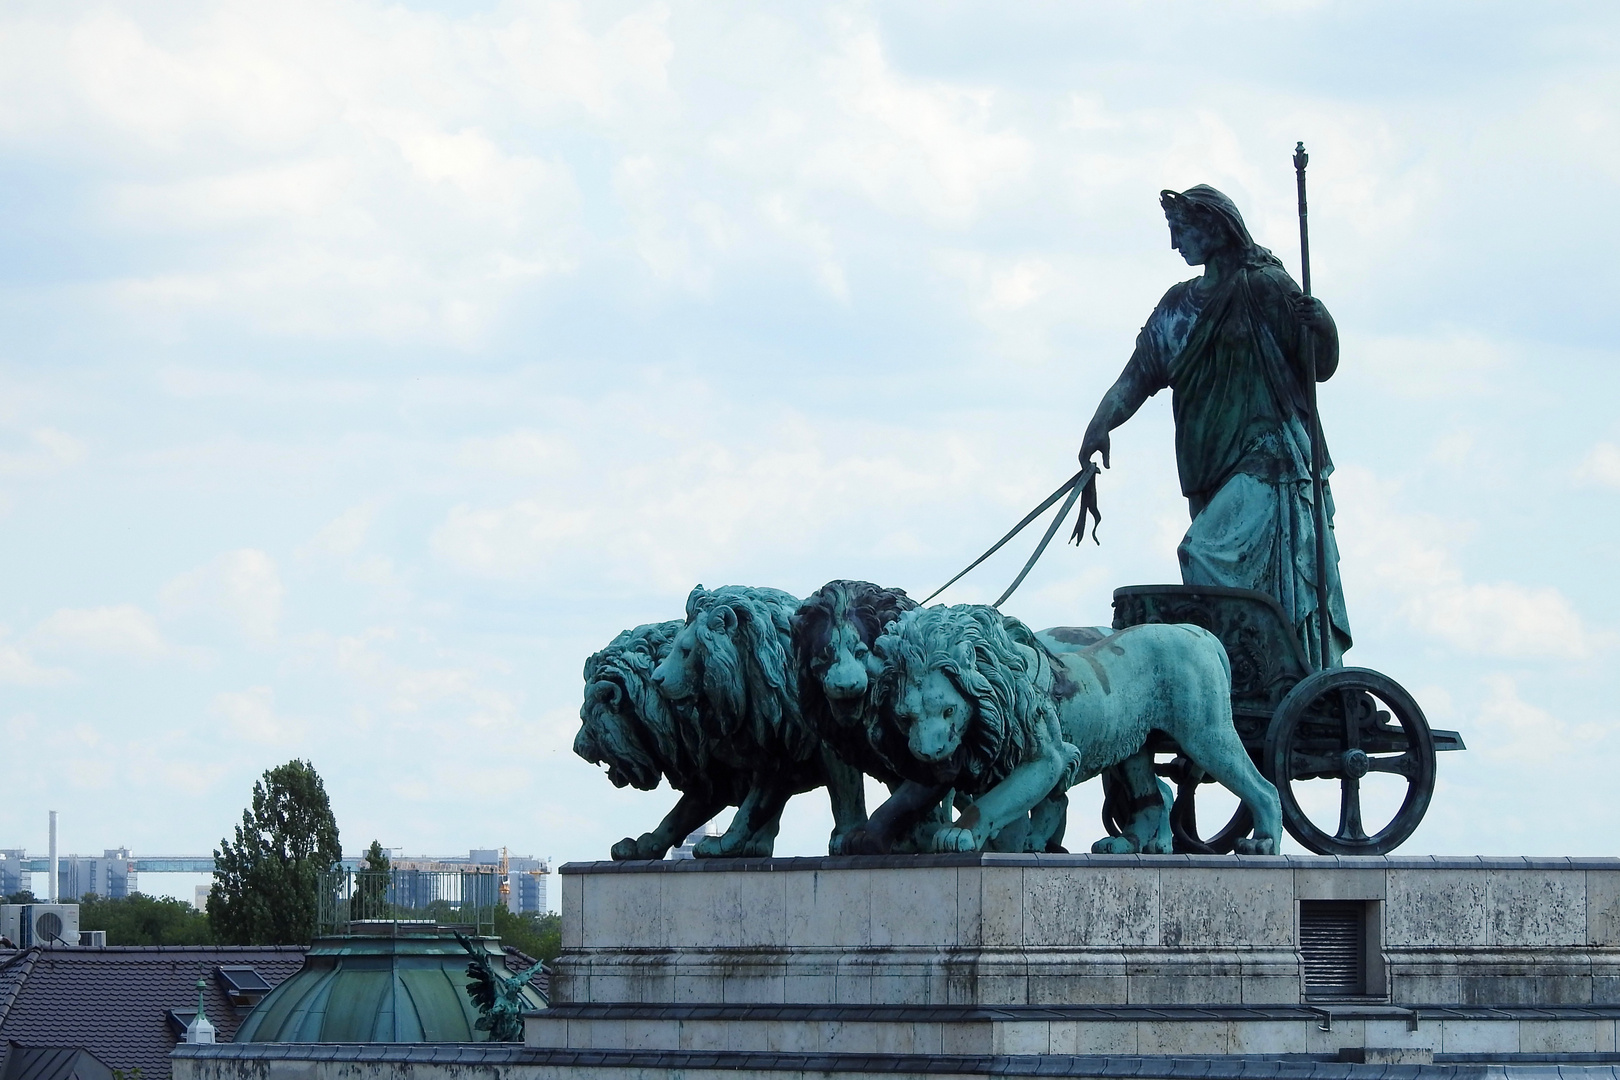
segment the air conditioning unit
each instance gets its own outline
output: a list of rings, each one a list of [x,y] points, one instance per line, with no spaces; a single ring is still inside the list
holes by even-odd
[[[78,944],[82,947],[92,947],[103,948],[107,947],[106,930],[94,930],[90,931],[80,930],[78,937]]]
[[[28,904],[0,906],[0,935],[10,940],[19,948],[27,948],[37,945],[77,945],[79,941],[79,904]]]

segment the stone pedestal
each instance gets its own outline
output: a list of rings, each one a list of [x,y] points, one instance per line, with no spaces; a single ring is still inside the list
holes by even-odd
[[[175,1080],[803,1080],[840,1074],[849,1080],[1034,1075],[1232,1080],[1388,1080],[1390,1065],[1424,1065],[1426,1078],[1519,1077],[1620,1080],[1620,860],[977,855],[932,857],[570,864],[562,868],[563,955],[555,966],[551,1008],[526,1017],[526,1046],[196,1046],[175,1051]]]
[[[1321,1055],[1383,1061],[1469,1055],[1615,1054],[1620,1007],[1620,863],[1614,860],[1136,856],[974,856],[570,864],[562,868],[564,954],[556,966],[551,1009],[528,1019],[527,1045],[578,1051],[872,1055]],[[1346,961],[1346,938],[1329,940],[1326,957],[1341,963],[1339,983],[1324,986],[1312,919],[1335,918],[1360,954]]]

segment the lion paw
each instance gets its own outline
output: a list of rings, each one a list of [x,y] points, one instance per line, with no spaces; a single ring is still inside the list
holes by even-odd
[[[610,852],[613,861],[622,861],[660,859],[665,851],[656,847],[656,841],[648,834],[638,838],[626,837],[614,844]]]
[[[932,848],[935,853],[963,852],[978,851],[979,845],[972,830],[956,827],[947,827],[939,830],[932,836]]]
[[[1093,843],[1090,852],[1098,854],[1138,854],[1138,848],[1135,842],[1128,837],[1123,835],[1105,837]]]
[[[1243,838],[1236,841],[1235,852],[1241,855],[1279,855],[1278,842],[1275,838],[1267,837],[1255,837],[1253,838]]]
[[[774,840],[765,840],[755,837],[738,840],[728,834],[717,837],[707,837],[696,845],[693,850],[694,858],[721,858],[768,857],[773,854]]]

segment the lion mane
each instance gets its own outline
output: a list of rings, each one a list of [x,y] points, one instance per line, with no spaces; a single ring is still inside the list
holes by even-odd
[[[887,626],[918,606],[903,590],[886,588],[864,581],[841,579],[828,582],[804,601],[792,618],[792,642],[796,659],[801,711],[805,720],[842,760],[885,783],[897,782],[900,777],[892,762],[896,750],[881,740],[894,729],[892,724],[879,724],[878,715],[884,705],[878,681],[870,683],[858,723],[842,724],[835,718],[813,664],[830,646],[834,628],[840,621],[853,623],[867,648],[873,648]]]
[[[876,643],[885,663],[885,692],[898,700],[908,686],[935,670],[943,672],[974,709],[960,745],[949,765],[955,769],[957,787],[969,795],[981,794],[1002,780],[1038,746],[1042,732],[1057,728],[1057,709],[1053,697],[1054,673],[1049,656],[1026,625],[985,605],[937,606],[909,611]],[[929,764],[915,761],[908,753],[895,764],[919,780],[939,780]],[[910,733],[900,730],[901,742]],[[900,722],[890,713],[889,722]]]
[[[737,780],[724,765],[710,759],[690,709],[670,703],[658,693],[650,678],[653,668],[663,659],[684,622],[674,621],[642,625],[619,633],[606,647],[592,655],[584,665],[585,694],[580,713],[582,724],[574,742],[574,752],[590,764],[607,764],[610,780],[617,786],[653,790],[665,776],[673,788],[684,792],[714,790],[733,795]]]
[[[820,741],[800,713],[797,665],[793,664],[790,620],[801,601],[785,591],[762,587],[726,586],[711,590],[698,585],[687,598],[687,623],[693,626],[702,655],[697,708],[699,720],[718,748],[730,751],[739,765],[758,766],[773,759],[805,763],[817,755]]]

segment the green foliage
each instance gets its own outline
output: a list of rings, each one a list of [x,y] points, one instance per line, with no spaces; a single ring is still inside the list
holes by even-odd
[[[388,919],[392,917],[392,909],[387,897],[390,881],[390,859],[378,840],[373,840],[365,856],[366,870],[357,872],[355,876],[355,887],[350,918],[360,920]]]
[[[312,941],[316,928],[319,875],[337,865],[342,858],[338,830],[322,780],[309,762],[295,760],[266,772],[253,789],[252,804],[235,830],[235,842],[223,839],[216,858],[215,880],[207,902],[208,918],[217,939],[228,944],[302,944]]]
[[[40,901],[30,890],[22,890],[5,896],[5,903],[10,904],[32,904]]]
[[[537,913],[514,914],[508,911],[504,905],[498,905],[494,913],[495,933],[503,945],[509,945],[549,966],[560,952],[560,916],[555,913]]]
[[[108,945],[210,945],[214,940],[207,917],[187,903],[170,898],[150,897],[137,893],[121,899],[103,899],[89,893],[80,899],[80,930],[106,930]]]

